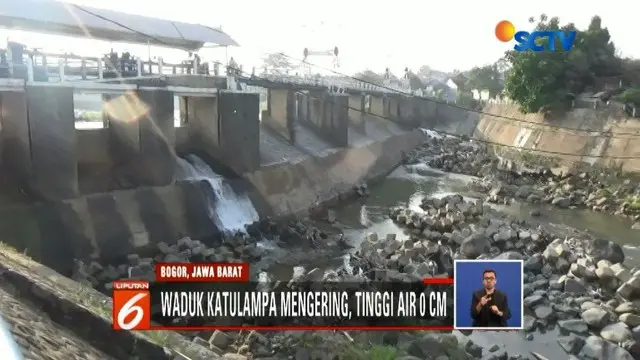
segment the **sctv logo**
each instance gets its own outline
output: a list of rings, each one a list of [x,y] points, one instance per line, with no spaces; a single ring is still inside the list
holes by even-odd
[[[496,24],[495,33],[497,38],[503,42],[508,42],[514,39],[517,43],[514,47],[515,50],[520,52],[530,50],[537,52],[544,51],[556,51],[556,39],[558,39],[564,51],[570,51],[574,44],[577,32],[575,31],[564,31],[548,30],[528,32],[526,31],[516,31],[515,26],[510,21],[504,20]],[[542,41],[535,41],[539,39],[545,39]]]

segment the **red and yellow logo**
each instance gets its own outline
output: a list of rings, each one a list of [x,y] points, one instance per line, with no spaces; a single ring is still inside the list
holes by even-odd
[[[149,288],[149,283],[145,281],[122,280],[113,282],[113,292],[112,296],[113,308],[112,314],[113,328],[116,330],[148,330],[151,324],[150,317],[151,302]]]
[[[496,25],[495,30],[495,34],[498,40],[504,42],[508,42],[512,40],[516,32],[515,26],[511,22],[506,20],[502,20]]]

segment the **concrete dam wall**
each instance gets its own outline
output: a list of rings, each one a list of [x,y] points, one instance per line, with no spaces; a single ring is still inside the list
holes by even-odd
[[[232,91],[219,88],[218,79],[198,77],[141,79],[129,84],[76,83],[55,84],[15,81],[0,90],[2,135],[0,141],[3,152],[0,163],[3,174],[12,175],[16,189],[27,197],[16,202],[0,199],[0,240],[26,252],[36,260],[66,275],[70,274],[75,260],[86,262],[122,263],[129,254],[142,253],[163,243],[174,244],[182,237],[189,236],[205,242],[220,240],[220,232],[235,230],[262,217],[300,214],[354,192],[354,186],[386,175],[401,162],[403,155],[420,144],[424,135],[417,127],[432,109],[426,100],[401,95],[354,90],[349,93],[336,93],[319,86],[295,87],[288,84],[257,84],[264,92]],[[102,113],[102,119],[93,120],[101,127],[81,128],[75,114],[77,106],[91,106],[94,112]],[[191,155],[207,160],[194,168],[184,162]],[[100,94],[89,104],[75,95]],[[267,107],[260,116],[260,94],[266,94]],[[232,209],[241,200],[244,206]],[[0,183],[3,191],[10,188]]]
[[[542,114],[522,114],[514,104],[487,104],[482,110],[483,114],[467,111],[442,104],[435,104],[426,126],[435,129],[463,135],[474,136],[478,138],[523,149],[537,149],[553,152],[580,155],[572,156],[555,154],[533,153],[558,159],[559,165],[570,167],[579,162],[595,165],[609,166],[614,165],[621,166],[624,171],[633,172],[640,172],[640,159],[611,159],[611,157],[640,157],[640,121],[626,116],[621,110],[612,108],[593,109],[589,108],[579,108],[571,110],[561,117],[549,120],[545,120]],[[580,130],[568,130],[553,127],[560,127]],[[491,116],[485,114],[494,114],[499,116]],[[510,119],[524,120],[519,122]]]
[[[103,263],[123,261],[128,254],[144,252],[162,242],[171,245],[184,236],[200,239],[204,242],[213,241],[222,230],[211,212],[220,198],[210,182],[189,180],[166,186],[146,187],[93,194],[62,201],[41,203],[33,205],[13,205],[0,208],[0,239],[59,272],[70,276],[75,258],[87,262],[98,260]],[[266,166],[235,179],[227,179],[230,185],[246,193],[258,210],[260,216],[282,216],[304,212],[319,203],[329,202],[353,190],[353,185],[375,179],[387,174],[401,162],[403,154],[419,145],[424,138],[422,131],[415,130],[391,136],[381,141],[373,141],[360,147],[344,148],[324,156],[310,156],[296,163],[285,163]]]

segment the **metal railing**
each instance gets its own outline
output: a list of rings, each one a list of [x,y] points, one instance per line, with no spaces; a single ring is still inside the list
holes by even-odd
[[[220,66],[202,66],[197,58],[177,64],[165,63],[161,57],[154,61],[144,61],[140,58],[126,60],[120,59],[111,59],[107,57],[88,57],[71,54],[61,54],[45,53],[34,51],[25,51],[21,63],[14,63],[8,55],[5,62],[0,64],[0,68],[5,69],[5,73],[9,78],[22,77],[29,81],[61,82],[79,80],[101,80],[110,78],[144,76],[149,75],[180,74],[209,74],[209,69],[213,69],[217,72]]]
[[[7,62],[0,67],[6,67],[9,78],[23,78],[29,82],[61,83],[82,80],[92,80],[97,81],[116,78],[127,78],[160,75],[211,75],[209,69],[213,70],[214,75],[218,75],[221,67],[219,63],[209,62],[206,67],[202,67],[197,58],[192,61],[188,61],[178,64],[165,63],[161,57],[154,61],[144,61],[140,58],[124,61],[118,59],[114,65],[113,60],[106,57],[88,57],[71,54],[61,54],[45,53],[34,51],[25,51],[22,64],[13,63],[7,56]],[[259,78],[274,82],[300,85],[325,87],[336,93],[342,93],[348,91],[368,91],[386,93],[400,93],[420,95],[409,88],[408,84],[393,83],[387,80],[384,84],[376,85],[347,77],[324,76],[276,75],[268,74],[259,76]]]

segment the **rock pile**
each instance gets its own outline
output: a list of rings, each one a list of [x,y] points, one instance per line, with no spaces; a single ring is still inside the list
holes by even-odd
[[[259,240],[276,241],[282,246],[299,246],[305,244],[316,247],[326,246],[329,235],[312,226],[307,225],[299,221],[277,222],[267,219],[248,226],[246,234],[239,233],[228,236],[223,242],[214,246],[186,237],[179,240],[174,244],[158,243],[155,250],[147,256],[132,254],[127,257],[126,261],[119,264],[101,264],[97,260],[88,264],[78,263],[74,276],[76,280],[95,287],[102,291],[111,291],[111,281],[124,278],[155,280],[154,262],[235,262],[240,261],[252,263],[252,279],[260,269],[256,264],[270,257],[266,249],[257,245]],[[342,359],[346,348],[360,358],[370,358],[372,350],[357,344],[368,344],[372,342],[371,333],[357,332],[348,334],[328,332],[273,332],[261,333],[253,331],[204,331],[196,334],[190,333],[184,336],[194,337],[188,352],[201,354],[201,358],[236,360],[267,360],[289,358],[323,358]],[[454,340],[415,334],[407,337],[390,337],[385,340],[384,347],[402,347],[405,360],[429,358],[434,354],[452,359],[464,360],[471,359]],[[337,271],[321,271],[317,269],[298,274],[291,282],[302,283],[306,281],[353,281],[353,273],[342,268]]]
[[[247,226],[247,233],[239,232],[223,236],[219,243],[211,244],[186,237],[178,240],[175,244],[157,243],[151,250],[144,254],[140,253],[129,254],[123,262],[106,264],[98,261],[93,261],[88,264],[77,262],[73,277],[76,280],[102,291],[111,291],[111,283],[115,280],[125,278],[145,279],[151,281],[155,279],[155,262],[183,263],[190,262],[247,262],[253,264],[261,263],[265,267],[275,260],[268,257],[268,249],[260,244],[261,240],[283,247],[294,246],[299,247],[303,246],[312,247],[322,251],[326,248],[328,234],[315,227],[307,225],[300,221],[277,222],[270,219],[266,219]],[[260,267],[252,266],[252,271],[254,275],[261,271]]]
[[[108,264],[104,265],[96,260],[87,265],[78,262],[74,275],[74,279],[96,288],[101,291],[111,291],[111,283],[115,280],[126,278],[142,279],[155,282],[155,262],[185,263],[190,262],[254,262],[261,259],[266,250],[258,245],[256,239],[242,234],[228,237],[225,242],[216,247],[210,247],[198,240],[194,240],[188,237],[180,239],[173,246],[163,242],[158,243],[154,252],[148,258],[135,253],[128,256],[125,262],[118,264]]]
[[[640,229],[640,183],[627,179],[621,179],[615,174],[600,171],[560,174],[553,173],[550,169],[540,168],[515,171],[515,163],[501,159],[491,154],[485,146],[462,139],[447,137],[429,137],[423,145],[407,156],[407,164],[415,164],[422,163],[434,168],[449,172],[459,173],[483,178],[475,184],[475,188],[489,193],[487,200],[498,203],[506,203],[514,199],[536,203],[546,203],[563,208],[585,208],[633,218],[637,223],[634,227]]]
[[[424,144],[407,155],[404,163],[407,165],[425,163],[433,168],[440,169],[444,171],[476,176],[485,170],[495,159],[489,155],[485,148],[476,143],[471,143],[467,139],[450,137],[427,136]]]
[[[620,246],[608,240],[594,240],[583,234],[562,238],[541,227],[532,229],[522,222],[514,220],[483,205],[482,201],[467,202],[458,194],[439,199],[429,198],[422,202],[423,213],[403,208],[392,209],[390,216],[395,222],[407,229],[412,237],[400,244],[392,235],[380,240],[376,235],[369,235],[368,241],[363,242],[360,254],[369,261],[371,269],[384,268],[383,276],[395,280],[452,274],[453,259],[523,259],[525,272],[524,301],[526,312],[524,326],[526,332],[557,327],[565,335],[558,340],[562,348],[581,359],[630,359],[640,357],[640,312],[640,269],[628,269],[623,264],[625,256]]]
[[[343,332],[272,332],[258,333],[254,331],[230,332],[215,331],[211,333],[198,334],[194,341],[229,359],[294,359],[355,359],[376,358],[370,351],[354,348],[354,344],[362,344],[377,343],[381,346],[393,349],[397,359],[438,359],[443,356],[447,359],[470,360],[474,358],[473,352],[476,348],[467,346],[470,350],[465,351],[454,336],[438,336],[415,333],[402,333],[390,332],[382,334],[382,339],[376,338],[381,334],[368,332],[351,332],[347,334]],[[300,285],[310,282],[323,281],[334,281],[357,282],[366,288],[373,276],[352,275],[344,269],[322,271],[316,268],[306,272],[298,273],[290,282],[276,283],[276,287],[287,287],[293,290],[301,290]],[[231,352],[236,357],[228,357]]]

